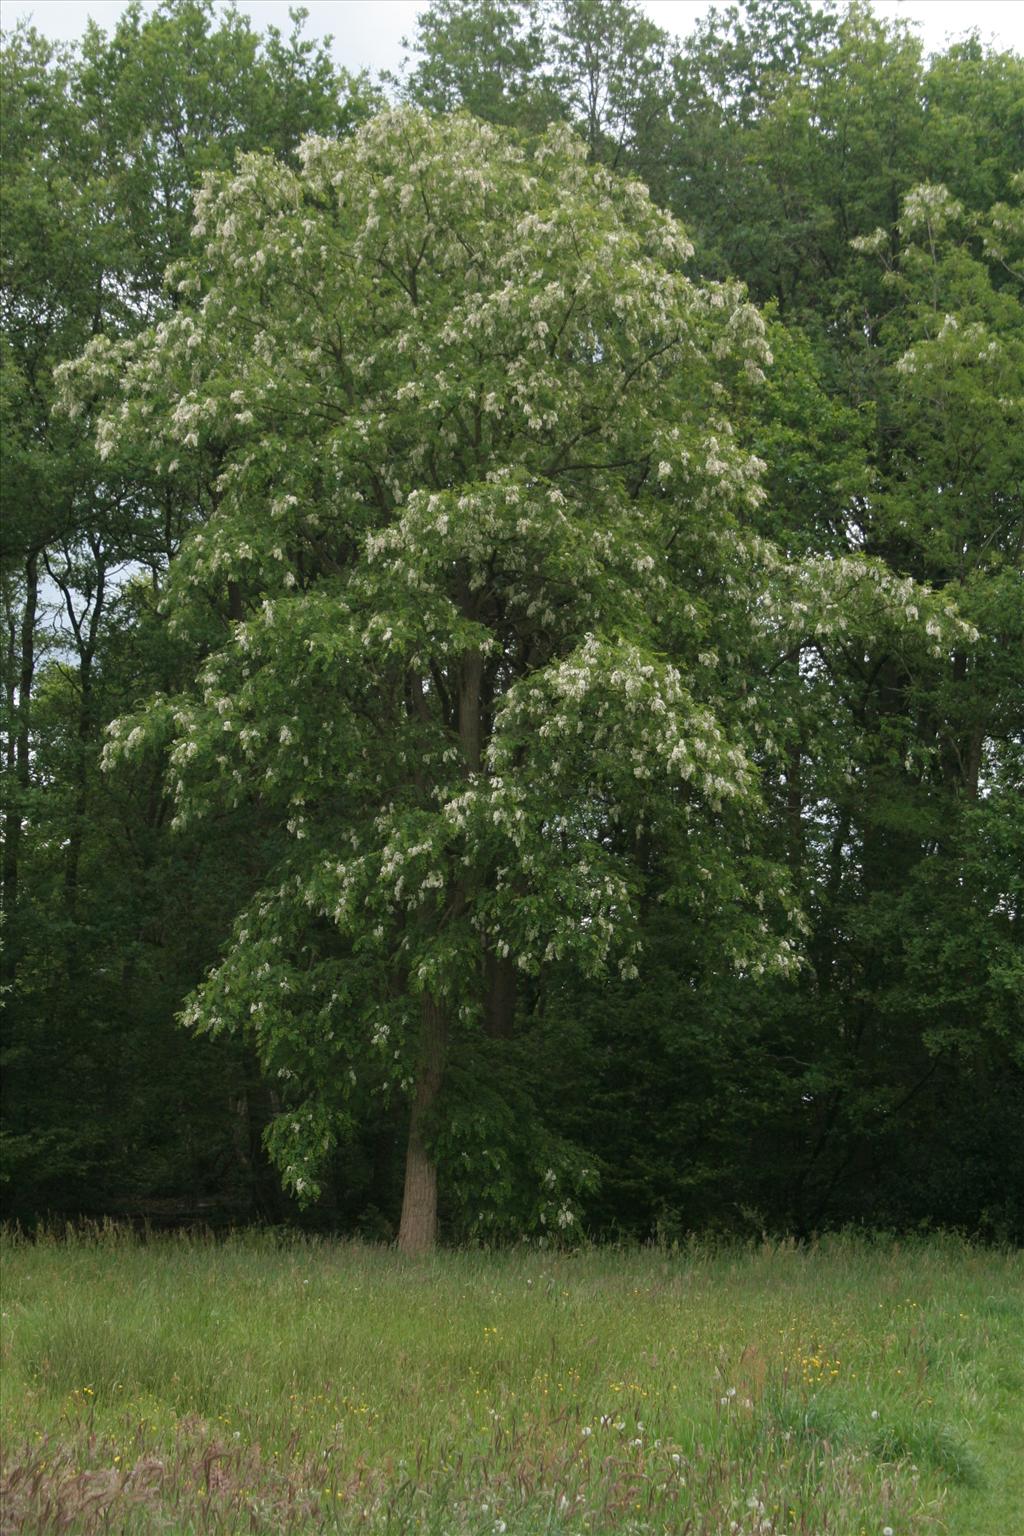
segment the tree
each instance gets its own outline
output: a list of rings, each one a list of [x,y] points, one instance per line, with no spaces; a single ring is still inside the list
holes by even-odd
[[[835,325],[835,311],[847,301],[843,280],[851,261],[848,239],[898,213],[898,197],[916,178],[914,168],[922,127],[922,49],[905,23],[888,23],[857,3],[838,15],[833,5],[815,6],[807,0],[753,0],[743,8],[712,9],[674,60],[673,134],[667,155],[675,172],[669,191],[669,206],[692,227],[704,260],[721,270],[742,276],[759,302],[774,298],[785,320],[822,332]]]
[[[810,626],[824,635],[902,613],[907,591],[857,560],[792,567],[738,521],[761,501],[760,463],[738,447],[726,411],[746,396],[766,357],[763,322],[735,285],[701,287],[683,274],[689,243],[639,186],[587,165],[579,142],[554,129],[530,155],[484,124],[399,112],[378,116],[346,144],[307,140],[298,172],[269,158],[247,157],[232,178],[209,179],[196,210],[202,253],[177,271],[180,311],[145,336],[117,347],[99,338],[65,377],[71,409],[98,395],[97,445],[108,463],[149,450],[169,474],[209,457],[219,465],[216,504],[169,574],[168,613],[179,633],[208,636],[211,610],[226,626],[190,689],[113,726],[107,756],[166,748],[179,822],[249,801],[287,827],[291,846],[271,881],[237,919],[233,942],[186,1012],[194,1027],[247,1029],[288,1101],[269,1138],[288,1185],[306,1198],[366,1076],[411,1094],[400,1245],[419,1252],[435,1240],[439,1101],[451,1064],[514,1028],[516,980],[563,960],[585,973],[637,974],[636,908],[653,868],[659,896],[709,926],[720,951],[751,975],[795,966],[785,869],[758,848],[756,755],[771,757],[771,735],[728,666],[785,647]]]
[[[860,847],[857,864],[847,872],[844,917],[849,969],[844,985],[870,996],[870,1018],[851,996],[849,1016],[856,1020],[871,1137],[892,1136],[896,1107],[937,1096],[988,1104],[995,1121],[999,1100],[1020,1103],[1021,1083],[1019,974],[1021,969],[1019,759],[1024,730],[1024,604],[1024,461],[1019,430],[1024,359],[1024,314],[1020,287],[1021,215],[1018,179],[1015,199],[973,218],[941,183],[916,185],[903,199],[896,231],[882,228],[854,243],[862,257],[881,258],[885,311],[872,321],[882,431],[876,488],[864,526],[866,540],[890,565],[942,589],[974,623],[977,637],[924,666],[908,667],[882,652],[872,654],[867,675],[848,672],[836,683],[848,697],[859,691],[863,736],[857,782],[863,793],[846,814]],[[944,1116],[943,1132],[975,1166],[980,1115]],[[993,1209],[991,1169],[974,1173],[979,1204]],[[969,1193],[958,1191],[957,1220],[969,1219]]]
[[[509,126],[522,133],[537,133],[552,121],[568,121],[585,139],[591,159],[638,175],[662,201],[670,83],[667,61],[669,37],[628,0],[435,0],[419,14],[413,49],[420,57],[413,68],[407,63],[400,82],[404,100],[430,111],[468,110],[483,120]]]
[[[553,13],[550,49],[555,85],[570,120],[586,140],[591,158],[642,176],[654,192],[658,190],[659,153],[669,94],[667,66],[668,36],[628,0],[562,0]]]
[[[418,14],[414,41],[403,40],[403,46],[421,56],[413,68],[407,59],[399,82],[404,99],[426,110],[437,112],[467,110],[486,121],[538,131],[559,114],[559,105],[545,72],[547,45],[543,7],[537,0],[437,0]]]
[[[128,632],[149,610],[125,585],[134,570],[157,589],[184,529],[203,507],[201,482],[121,473],[102,465],[82,424],[53,417],[53,370],[96,334],[131,335],[170,306],[162,269],[188,247],[192,196],[203,170],[228,166],[241,148],[268,148],[287,155],[306,131],[344,132],[372,106],[372,92],[335,68],[325,47],[303,40],[300,13],[287,39],[273,29],[262,37],[234,12],[219,21],[209,0],[168,0],[145,19],[139,5],[129,6],[110,37],[91,25],[76,47],[56,48],[25,25],[5,35],[0,56],[3,96],[3,557],[5,794],[3,868],[6,1177],[19,1186],[19,1214],[60,1201],[60,1189],[82,1188],[99,1161],[139,1166],[144,1159],[114,1153],[115,1119],[105,1107],[84,1126],[79,1102],[104,1095],[103,1080],[124,1082],[95,1047],[102,1037],[109,1058],[132,1063],[138,1082],[121,1101],[153,1103],[141,1039],[170,1060],[180,1048],[170,1025],[169,974],[181,990],[205,941],[194,936],[173,962],[160,954],[151,910],[111,898],[108,872],[115,859],[123,874],[121,893],[146,891],[160,862],[161,796],[127,796],[129,831],[116,827],[97,770],[102,724],[134,696],[162,683],[174,650]],[[119,692],[142,653],[154,668],[126,699]],[[135,975],[144,1006],[127,1007],[128,975]]]
[[[765,1131],[776,1151],[771,1199],[781,1224],[811,1229],[823,1221],[880,1216],[899,1224],[923,1216],[969,1224],[1001,1204],[991,1191],[1013,1186],[986,1127],[1009,1120],[1021,1094],[1006,1012],[1019,937],[1014,880],[998,850],[1018,846],[1013,802],[1020,676],[1011,676],[1019,650],[1019,458],[1013,426],[1019,393],[1019,272],[1015,278],[1013,174],[1020,162],[1020,58],[986,53],[974,39],[927,63],[913,34],[855,5],[844,12],[783,0],[713,15],[675,60],[674,208],[689,224],[709,269],[735,271],[759,298],[775,301],[788,329],[771,337],[776,359],[752,443],[771,468],[761,530],[793,549],[868,550],[894,573],[940,587],[973,620],[981,638],[911,663],[877,640],[817,663],[818,700],[799,687],[804,732],[795,736],[792,769],[774,788],[772,818],[795,829],[792,865],[810,921],[813,971],[785,996],[767,988],[760,999],[768,1058],[793,1062],[788,1106]],[[958,223],[927,203],[943,182]],[[825,414],[806,385],[808,370],[829,396]],[[981,845],[992,860],[981,880]],[[923,182],[924,204],[907,198]]]

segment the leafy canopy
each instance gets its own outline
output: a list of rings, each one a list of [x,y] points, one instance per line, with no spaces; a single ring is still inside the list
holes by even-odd
[[[560,959],[594,975],[614,961],[625,978],[637,975],[641,848],[659,848],[663,896],[721,927],[723,949],[744,969],[795,967],[785,872],[757,854],[760,756],[772,750],[736,667],[764,667],[809,631],[853,637],[865,623],[901,623],[911,586],[853,559],[795,567],[743,527],[762,498],[760,465],[730,424],[769,360],[763,321],[737,284],[700,285],[685,274],[690,244],[641,186],[586,162],[585,148],[563,128],[551,129],[531,153],[479,121],[381,114],[346,143],[308,138],[298,170],[263,155],[243,158],[234,176],[208,179],[197,206],[198,256],[174,271],[181,307],[146,336],[117,345],[99,338],[63,380],[72,408],[99,394],[98,444],[107,461],[148,452],[170,476],[202,461],[216,471],[216,507],[173,565],[166,600],[172,624],[206,651],[194,688],[113,725],[107,756],[165,746],[180,821],[254,800],[289,833],[278,879],[238,918],[233,945],[187,1009],[195,1026],[250,1028],[289,1105],[271,1138],[287,1181],[302,1195],[367,1079],[381,1092],[412,1081],[419,998],[446,1009],[457,1039],[480,1029],[489,958],[529,975]]]

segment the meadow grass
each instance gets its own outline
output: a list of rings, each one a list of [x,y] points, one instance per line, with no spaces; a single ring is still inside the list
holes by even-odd
[[[187,1236],[142,1241],[115,1229],[28,1242],[9,1234],[3,1242],[3,1532],[362,1532],[369,1536],[597,1536],[676,1532],[704,1536],[905,1536],[1012,1536],[1024,1530],[1024,1268],[1020,1256],[938,1239],[904,1242],[837,1237],[812,1246],[691,1244],[675,1250],[457,1252],[411,1262],[384,1248],[243,1233],[221,1241]]]

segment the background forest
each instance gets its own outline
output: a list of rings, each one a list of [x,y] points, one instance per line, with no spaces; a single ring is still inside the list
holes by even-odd
[[[296,27],[288,38],[194,0],[168,0],[148,19],[130,7],[111,36],[93,28],[66,50],[19,26],[3,42],[3,1087],[5,1212],[27,1224],[47,1214],[292,1223],[389,1238],[397,1229],[410,1101],[366,1030],[315,1202],[299,1210],[267,1156],[294,1100],[245,1032],[194,1035],[179,1022],[192,993],[226,950],[235,920],[285,861],[282,828],[257,794],[175,827],[165,750],[101,769],[107,726],[156,694],[181,694],[257,592],[230,583],[201,626],[175,632],[160,601],[181,546],[210,520],[219,465],[207,454],[183,477],[98,451],[91,417],[55,413],[55,370],[97,339],[133,337],[187,302],[162,277],[191,251],[192,200],[205,173],[230,169],[239,151],[269,151],[292,163],[307,133],[346,140],[395,98],[434,114],[464,110],[530,143],[553,120],[573,126],[592,161],[639,179],[688,232],[695,277],[741,281],[762,313],[773,364],[730,407],[740,446],[763,461],[766,497],[745,507],[743,531],[827,572],[861,554],[951,600],[967,623],[956,640],[914,650],[884,631],[779,647],[771,660],[721,651],[718,690],[738,703],[749,689],[760,701],[758,860],[784,868],[805,924],[798,970],[760,975],[729,958],[745,915],[659,901],[667,879],[658,846],[635,848],[638,969],[578,965],[571,946],[528,974],[450,1072],[428,1134],[441,1172],[441,1231],[452,1240],[542,1233],[561,1211],[593,1237],[671,1237],[692,1230],[807,1233],[838,1225],[953,1226],[1004,1240],[1024,1237],[1024,420],[1024,213],[1024,62],[967,40],[927,59],[906,26],[799,0],[762,0],[712,13],[685,42],[669,38],[624,0],[437,0],[423,12],[405,71],[380,85],[344,73]]]

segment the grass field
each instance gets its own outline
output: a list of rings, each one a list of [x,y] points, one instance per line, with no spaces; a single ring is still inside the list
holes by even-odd
[[[178,1237],[140,1242],[116,1231],[32,1244],[7,1238],[3,1251],[3,1532],[423,1532],[435,1536],[601,1536],[605,1533],[701,1533],[705,1536],[915,1536],[1017,1536],[1024,1531],[1024,1266],[1021,1257],[939,1240],[904,1243],[837,1238],[812,1247],[691,1245],[680,1250],[454,1253],[412,1263],[382,1248],[243,1235],[222,1242]]]

